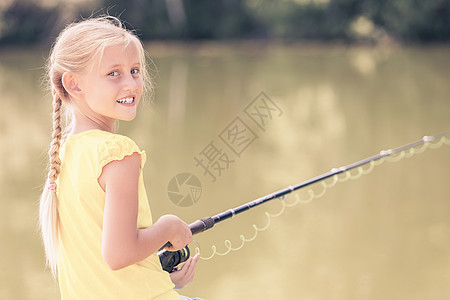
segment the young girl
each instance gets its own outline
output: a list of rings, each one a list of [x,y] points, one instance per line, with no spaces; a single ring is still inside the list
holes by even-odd
[[[40,204],[40,224],[48,263],[54,275],[58,276],[61,298],[69,299],[181,299],[173,288],[180,288],[192,281],[199,254],[187,261],[181,270],[169,274],[163,271],[156,253],[168,241],[171,245],[168,250],[181,249],[193,239],[188,225],[176,216],[164,215],[153,224],[142,175],[146,156],[131,139],[114,133],[116,120],[133,120],[144,89],[149,80],[145,65],[145,55],[141,42],[134,34],[126,30],[118,19],[109,16],[90,19],[69,25],[59,36],[53,46],[48,63],[48,72],[53,99],[53,131],[50,149],[50,169]],[[68,123],[64,134],[61,128],[61,111],[64,103]]]

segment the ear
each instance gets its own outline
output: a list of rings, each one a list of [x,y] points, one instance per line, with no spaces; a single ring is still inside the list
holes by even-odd
[[[70,96],[75,98],[79,98],[82,94],[78,81],[75,75],[69,72],[64,72],[62,76],[62,83],[65,89]]]

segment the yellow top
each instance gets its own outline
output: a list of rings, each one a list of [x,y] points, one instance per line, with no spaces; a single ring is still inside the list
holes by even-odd
[[[58,267],[58,276],[61,295],[61,299],[142,299],[177,300],[181,297],[173,290],[174,286],[167,272],[162,270],[158,257],[154,254],[140,262],[117,271],[111,270],[102,257],[102,230],[105,195],[97,180],[101,173],[104,166],[114,160],[119,160],[136,152],[141,155],[141,170],[146,160],[145,152],[140,150],[132,140],[124,136],[99,130],[90,130],[75,135],[69,136],[61,150],[62,165],[58,181],[58,190],[60,225],[60,255]],[[141,171],[139,180],[139,207],[137,224],[139,228],[145,228],[152,225],[152,219]]]

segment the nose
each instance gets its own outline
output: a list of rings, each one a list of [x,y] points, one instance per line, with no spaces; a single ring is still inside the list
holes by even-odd
[[[124,78],[123,87],[124,91],[131,92],[136,92],[139,88],[141,83],[140,82],[140,78],[136,78],[134,77],[130,74],[129,74]]]

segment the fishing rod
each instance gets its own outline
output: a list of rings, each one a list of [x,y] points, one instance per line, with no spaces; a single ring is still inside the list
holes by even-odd
[[[330,171],[294,185],[289,186],[285,188],[264,196],[234,208],[225,211],[213,216],[200,219],[190,224],[189,226],[193,235],[203,232],[211,228],[218,223],[231,218],[252,208],[270,201],[277,198],[283,199],[284,196],[302,188],[309,186],[313,184],[341,174],[369,163],[385,158],[422,145],[450,136],[450,131],[431,136],[425,136],[420,140],[414,142],[394,149],[383,150],[378,154],[342,167],[334,168]],[[178,251],[169,251],[163,248],[170,246],[170,242],[167,242],[158,253],[163,269],[168,272],[172,272],[177,265],[189,259],[190,253],[188,246]]]

